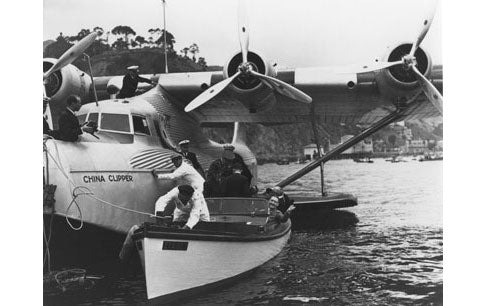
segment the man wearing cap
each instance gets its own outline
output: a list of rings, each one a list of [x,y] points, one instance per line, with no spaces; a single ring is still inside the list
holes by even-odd
[[[155,83],[148,79],[139,76],[138,73],[138,66],[129,66],[131,67],[127,67],[128,73],[124,76],[123,81],[123,85],[118,96],[120,98],[126,98],[135,96],[135,95],[138,85],[139,82],[142,82],[150,84],[155,85]]]
[[[197,157],[195,153],[189,151],[189,145],[190,141],[188,140],[183,140],[179,142],[179,144],[181,151],[181,155],[186,159],[191,162],[192,166],[198,171],[203,178],[204,178],[204,172],[200,164],[197,159]]]
[[[203,197],[196,194],[193,188],[189,185],[181,185],[174,188],[166,194],[158,199],[155,205],[155,214],[159,216],[168,216],[173,214],[173,221],[178,221],[187,222],[182,229],[192,229],[200,220],[205,221],[210,221],[210,217],[208,209]]]
[[[173,163],[176,168],[174,172],[166,174],[157,174],[153,169],[153,175],[158,179],[175,180],[177,185],[184,185],[184,184],[192,186],[198,193],[203,193],[204,183],[204,179],[192,166],[185,162],[183,162],[183,157],[179,154],[175,154],[171,156],[171,158]]]
[[[235,147],[230,144],[225,144],[223,147],[223,153],[221,158],[213,161],[209,168],[207,178],[205,185],[205,196],[209,197],[222,196],[225,194],[225,190],[221,189],[223,188],[222,184],[225,178],[233,174],[233,168],[236,163],[240,163],[243,169],[241,174],[247,177],[247,183],[249,186],[252,176],[248,168],[243,161],[242,157],[234,152]]]

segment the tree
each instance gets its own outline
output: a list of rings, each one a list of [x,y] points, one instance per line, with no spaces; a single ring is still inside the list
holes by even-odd
[[[92,32],[88,29],[81,29],[79,33],[77,35],[68,37],[68,40],[71,42],[75,42],[79,41],[91,33]]]
[[[141,47],[142,47],[146,44],[148,43],[144,37],[140,36],[136,36],[134,41]]]
[[[176,42],[174,36],[168,31],[166,31],[166,43],[167,45],[166,49],[171,52],[172,51],[174,51],[173,46],[174,48],[174,43]],[[160,33],[160,37],[155,41],[157,45],[163,47],[164,43],[164,30],[161,30]]]
[[[189,48],[189,52],[193,54],[193,57],[192,58],[195,63],[196,61],[196,54],[199,53],[199,48],[197,44],[195,43],[193,43]]]
[[[112,48],[116,50],[123,50],[128,49],[128,44],[124,39],[120,37],[112,44]]]
[[[152,28],[147,31],[149,32],[150,36],[149,40],[153,42],[152,46],[161,47],[163,47],[164,43],[164,29],[156,28]],[[166,42],[167,46],[166,49],[170,52],[174,52],[174,43],[176,42],[173,34],[168,31],[166,31]]]
[[[118,36],[118,38],[114,43],[114,44],[121,38],[123,38],[125,43],[125,49],[127,49],[129,45],[129,38],[136,35],[136,32],[131,28],[132,27],[119,25],[112,29],[111,33]],[[119,43],[117,44],[121,46],[121,44]]]
[[[207,69],[207,65],[206,61],[204,57],[199,57],[197,63],[199,65],[203,67],[205,71]]]
[[[187,55],[189,51],[189,48],[188,47],[184,47],[180,52],[182,53],[184,58],[185,58],[189,57]]]
[[[64,34],[60,33],[55,42],[47,46],[44,51],[44,57],[49,57],[58,58],[73,45],[73,44],[68,41],[68,37],[62,35]]]

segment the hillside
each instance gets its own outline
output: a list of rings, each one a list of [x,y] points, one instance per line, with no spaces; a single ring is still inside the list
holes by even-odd
[[[112,51],[97,55],[91,59],[93,72],[95,76],[122,75],[126,73],[126,67],[129,66],[135,65],[139,66],[140,74],[163,73],[165,65],[164,60],[164,54],[161,49],[151,48],[145,48],[143,49],[137,49],[118,51]],[[184,58],[173,53],[168,53],[168,68],[169,72],[185,72],[204,71],[203,67],[197,64],[188,58]],[[88,68],[86,63],[77,63],[80,69],[85,71]]]

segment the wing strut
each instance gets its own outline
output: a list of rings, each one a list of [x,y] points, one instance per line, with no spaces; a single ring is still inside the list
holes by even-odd
[[[318,132],[316,123],[315,108],[315,103],[316,102],[312,101],[310,106],[310,110],[311,122],[314,136],[315,142],[317,149],[318,157],[321,158],[322,156],[321,149],[319,141]],[[327,195],[325,188],[324,179],[324,163],[323,161],[320,165],[321,186],[321,193],[323,197]]]
[[[421,93],[417,93],[407,102],[390,114],[381,119],[363,131],[359,134],[339,145],[335,148],[329,151],[317,159],[283,180],[275,185],[282,188],[292,183],[321,165],[368,137],[384,127],[396,121],[404,116],[405,112],[414,106],[420,103],[417,98]]]

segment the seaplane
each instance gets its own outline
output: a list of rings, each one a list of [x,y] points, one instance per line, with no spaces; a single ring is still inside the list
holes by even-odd
[[[179,73],[167,73],[153,76],[158,85],[135,97],[119,99],[115,97],[119,76],[93,77],[75,67],[72,62],[85,51],[98,35],[95,31],[87,36],[58,59],[47,58],[43,61],[45,94],[50,100],[47,116],[53,129],[57,129],[57,118],[66,106],[65,101],[70,94],[77,94],[86,102],[77,113],[79,123],[95,122],[98,129],[94,135],[85,133],[75,143],[44,137],[44,176],[45,190],[44,215],[49,217],[51,232],[45,236],[52,248],[70,250],[74,260],[96,253],[98,258],[116,258],[127,233],[134,225],[154,222],[154,208],[156,199],[176,186],[171,180],[155,180],[151,171],[168,172],[174,170],[170,157],[176,152],[178,141],[188,139],[202,166],[207,169],[210,163],[221,156],[222,145],[207,138],[200,128],[234,123],[234,135],[231,142],[253,174],[253,185],[257,178],[257,164],[255,156],[245,143],[245,129],[242,123],[257,123],[271,125],[326,121],[338,123],[358,123],[368,127],[359,134],[325,154],[275,185],[283,188],[383,127],[395,121],[442,116],[442,67],[433,65],[432,57],[420,46],[433,21],[434,13],[422,20],[422,28],[418,36],[411,41],[399,43],[385,51],[384,59],[369,63],[339,67],[313,67],[276,70],[259,51],[250,48],[249,30],[245,14],[240,14],[238,25],[240,49],[229,58],[222,71]],[[289,226],[285,226],[277,237],[280,249],[289,235]],[[258,212],[254,200],[252,208],[242,212],[249,218],[262,211],[262,202]],[[234,273],[244,273],[264,260],[258,260]],[[172,243],[167,248],[186,248],[187,244]],[[147,238],[146,232],[137,234],[140,242]],[[189,240],[195,233],[182,233]],[[209,203],[221,202],[210,198]],[[213,205],[221,210],[222,205]],[[260,227],[255,227],[256,236]]]

